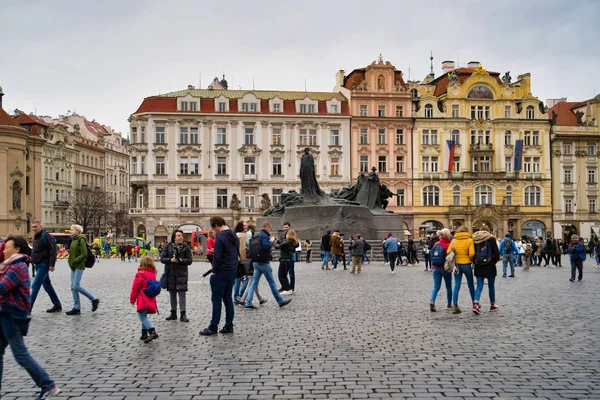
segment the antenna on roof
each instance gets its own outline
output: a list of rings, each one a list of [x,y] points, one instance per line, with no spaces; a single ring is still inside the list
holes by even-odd
[[[253,78],[253,84],[252,88],[254,88],[252,90],[254,91],[255,90],[255,86],[254,75]]]
[[[201,78],[201,72],[199,72],[199,89],[202,89]]]
[[[409,64],[408,73],[409,77],[408,78],[409,82],[411,79],[411,68]]]
[[[457,59],[456,68],[459,68],[460,66],[459,57],[459,53],[457,53]]]
[[[305,87],[305,92],[307,92],[307,80],[305,77],[305,83],[304,81],[305,85],[304,84]]]

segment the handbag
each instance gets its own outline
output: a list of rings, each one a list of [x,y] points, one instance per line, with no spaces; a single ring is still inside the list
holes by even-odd
[[[444,269],[446,270],[444,271],[458,273],[454,271],[456,266],[455,258],[455,254],[454,250],[455,246],[455,242],[453,239],[452,244],[452,251],[446,256],[446,260],[444,264]]]
[[[168,280],[166,271],[166,267],[165,265],[164,271],[159,280],[160,285],[162,289],[167,289]]]
[[[241,278],[248,275],[248,266],[246,263],[246,262],[240,260],[239,262],[238,260],[237,273],[237,278]]]

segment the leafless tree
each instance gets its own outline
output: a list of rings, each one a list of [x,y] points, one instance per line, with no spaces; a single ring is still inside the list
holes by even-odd
[[[100,225],[106,214],[107,199],[104,191],[98,189],[82,188],[75,191],[74,201],[72,201],[69,210],[70,219],[75,223],[81,225],[85,233],[88,233],[88,229],[96,229],[100,230]]]

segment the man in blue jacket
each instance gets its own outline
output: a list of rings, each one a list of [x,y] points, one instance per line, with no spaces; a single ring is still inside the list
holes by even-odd
[[[571,276],[570,281],[574,282],[575,280],[576,269],[578,272],[578,281],[581,281],[583,276],[583,262],[586,258],[585,246],[579,241],[579,237],[574,233],[571,237],[571,242],[568,248],[568,252],[570,256],[571,268]]]
[[[252,303],[254,293],[259,283],[260,277],[264,274],[273,295],[280,307],[282,307],[290,303],[291,299],[284,300],[281,296],[276,285],[270,263],[272,256],[271,250],[275,242],[275,238],[271,236],[272,225],[268,222],[265,222],[262,227],[261,231],[256,233],[250,244],[250,249],[252,252],[252,242],[260,238],[261,250],[267,253],[267,261],[255,261],[256,254],[251,253],[251,258],[253,263],[254,271],[252,282],[248,294],[245,306],[246,308],[253,309],[257,308]]]
[[[216,334],[221,317],[222,303],[225,305],[226,320],[225,325],[219,332],[223,334],[233,333],[234,306],[232,294],[234,285],[237,275],[237,270],[239,258],[239,243],[237,235],[227,226],[225,220],[219,216],[215,216],[210,219],[211,228],[217,233],[214,248],[213,264],[212,273],[210,278],[212,309],[212,318],[208,327],[199,333],[205,336]]]
[[[514,262],[514,255],[518,254],[518,250],[514,242],[511,238],[509,233],[506,233],[504,240],[502,240],[499,247],[499,251],[502,256],[503,273],[503,277],[507,277],[507,262],[510,266],[511,273],[509,277],[515,277]]]

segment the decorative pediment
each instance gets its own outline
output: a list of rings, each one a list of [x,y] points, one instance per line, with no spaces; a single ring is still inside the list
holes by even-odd
[[[186,153],[197,154],[201,153],[200,144],[196,144],[198,145],[184,145],[178,148],[177,152],[181,154]]]
[[[14,178],[15,177],[22,178],[24,175],[24,173],[20,170],[18,166],[14,168],[16,169],[10,173],[10,176]]]
[[[540,145],[528,145],[530,146],[525,146],[525,148],[523,154],[526,155],[541,155],[542,151],[542,146]]]
[[[273,156],[278,157],[282,157],[285,155],[285,151],[283,150],[283,146],[279,146],[277,147],[272,147],[270,151],[270,154]]]
[[[301,146],[301,149],[297,151],[297,154],[300,156],[304,154],[304,150],[305,148],[309,148],[310,149],[312,154],[315,155],[319,155],[320,153],[316,146]]]
[[[474,120],[470,121],[468,128],[469,129],[477,130],[481,130],[485,129],[488,130],[492,130],[493,128],[493,124],[488,120],[481,119],[479,120]]]
[[[165,146],[167,145],[157,145],[157,146],[153,148],[153,152],[156,153],[168,153],[168,148]]]
[[[421,151],[435,154],[439,153],[440,149],[440,145],[426,144],[422,144],[421,147]]]
[[[262,151],[257,145],[253,144],[246,144],[239,148],[238,151],[242,156],[255,156],[259,155]]]
[[[394,153],[397,155],[406,155],[407,153],[407,151],[406,146],[401,145],[397,145],[394,150]]]
[[[217,147],[214,152],[216,156],[221,157],[226,157],[228,154],[229,156],[230,151],[228,148],[222,147]]]
[[[179,124],[184,126],[188,126],[192,125],[193,126],[197,126],[200,122],[200,121],[193,119],[181,119],[183,120],[179,120]]]
[[[328,151],[328,154],[332,156],[338,156],[338,157],[342,155],[344,153],[338,148],[332,148],[332,149]]]
[[[365,145],[358,147],[358,152],[361,154],[368,154],[370,153],[370,149],[369,146]]]
[[[299,123],[300,128],[318,128],[319,126],[319,124],[311,121],[303,121]]]
[[[376,152],[378,154],[384,155],[388,153],[389,149],[389,147],[388,146],[384,144],[379,144],[381,145],[377,145]]]
[[[562,154],[560,149],[557,149],[552,151],[552,155],[555,157],[560,157],[561,155]]]

